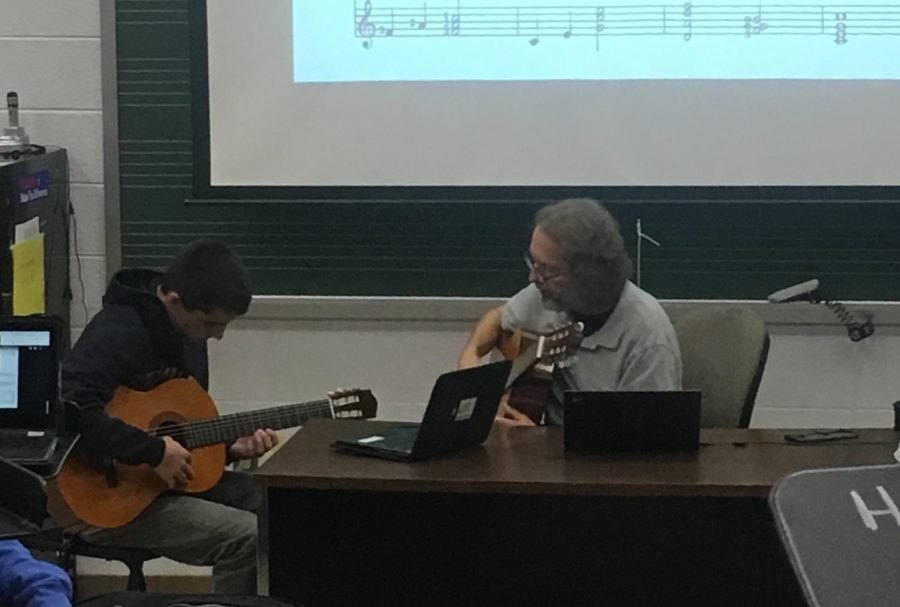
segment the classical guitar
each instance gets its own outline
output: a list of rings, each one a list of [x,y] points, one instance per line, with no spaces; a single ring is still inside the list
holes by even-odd
[[[318,417],[363,419],[374,417],[377,409],[376,399],[370,390],[354,390],[332,393],[327,399],[219,416],[210,395],[192,378],[170,379],[147,392],[120,387],[106,408],[108,413],[155,436],[171,436],[192,452],[193,479],[183,490],[189,493],[203,492],[213,487],[222,476],[226,461],[226,445],[241,437],[250,435],[260,428],[280,429],[301,425],[309,419]],[[149,465],[130,466],[114,462],[100,462],[80,453],[73,453],[66,462],[57,478],[56,486],[71,514],[89,525],[104,528],[119,527],[133,520],[159,495],[170,489]]]
[[[525,414],[536,424],[541,424],[555,365],[565,365],[575,353],[582,339],[582,328],[580,323],[573,323],[547,334],[526,334],[520,328],[509,335],[502,335],[496,347],[506,359],[513,360],[513,370],[507,385],[509,393],[508,405]]]

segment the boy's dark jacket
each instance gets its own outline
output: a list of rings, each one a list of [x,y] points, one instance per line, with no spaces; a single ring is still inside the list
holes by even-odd
[[[90,454],[100,457],[110,457],[126,464],[148,464],[154,466],[161,462],[165,449],[163,440],[107,415],[104,410],[117,387],[133,385],[141,378],[170,368],[185,372],[199,381],[204,388],[208,388],[208,362],[206,346],[192,344],[172,325],[167,310],[156,294],[161,274],[152,270],[128,269],[119,272],[114,276],[103,298],[103,308],[89,323],[62,365],[62,395],[64,400],[75,404],[78,411],[77,427],[81,434],[81,448]]]

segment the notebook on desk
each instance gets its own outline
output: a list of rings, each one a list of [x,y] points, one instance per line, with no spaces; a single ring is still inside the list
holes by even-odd
[[[691,451],[699,448],[701,397],[700,391],[643,391],[627,392],[601,391],[570,391],[565,393],[564,434],[566,451],[615,452],[648,452]]]
[[[367,433],[360,436],[337,441],[332,446],[337,449],[363,455],[401,461],[417,461],[443,454],[455,452],[481,443],[487,438],[496,415],[511,367],[511,361],[501,361],[477,367],[445,373],[439,377],[434,385],[422,422],[418,424],[396,424],[372,434]]]
[[[61,325],[57,319],[46,317],[1,317],[0,322],[0,458],[24,465],[42,466],[50,462],[56,449],[63,426],[63,415],[59,402],[60,343]]]

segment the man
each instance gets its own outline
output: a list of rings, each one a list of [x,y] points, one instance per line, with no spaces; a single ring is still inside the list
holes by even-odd
[[[31,554],[20,542],[13,540],[0,541],[0,607],[64,607],[71,606],[72,584],[67,574],[60,568],[52,564],[35,559]]]
[[[89,530],[83,539],[98,544],[142,547],[179,562],[213,567],[213,586],[216,593],[255,594],[256,580],[257,521],[254,512],[258,502],[250,476],[226,472],[219,484],[202,496],[177,493],[193,476],[190,453],[171,437],[159,438],[106,414],[104,409],[118,386],[131,386],[172,370],[191,376],[208,389],[207,339],[221,339],[229,322],[247,311],[251,298],[246,271],[236,254],[224,244],[206,240],[193,242],[181,251],[164,274],[142,269],[121,270],[114,276],[104,297],[103,308],[90,322],[62,366],[62,397],[78,406],[82,449],[99,459],[110,458],[127,465],[150,465],[174,492],[163,494],[132,522],[117,529]],[[251,436],[242,438],[227,447],[229,460],[259,457],[277,443],[277,436],[271,429],[261,429]]]
[[[670,321],[656,299],[630,282],[632,267],[617,223],[602,205],[592,199],[568,199],[542,209],[535,215],[535,225],[526,259],[530,284],[500,307],[490,310],[477,324],[459,358],[459,368],[474,366],[499,343],[501,337],[519,329],[529,333],[545,333],[576,321],[584,324],[584,338],[572,363],[556,370],[546,410],[546,422],[559,425],[563,424],[562,393],[564,389],[589,390],[676,390],[681,388],[681,363],[679,345]],[[511,407],[503,401],[496,422],[506,425],[534,425],[529,417]]]

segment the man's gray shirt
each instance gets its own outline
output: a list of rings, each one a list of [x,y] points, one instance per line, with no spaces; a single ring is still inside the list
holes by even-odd
[[[680,390],[682,383],[682,368],[679,344],[668,316],[654,297],[628,281],[611,315],[598,331],[584,338],[577,351],[576,358],[554,373],[553,397],[547,405],[547,418],[550,423],[561,425],[563,421],[562,391],[566,389],[590,391],[648,391]],[[503,307],[501,321],[503,329],[509,331],[517,329],[535,333],[546,333],[560,328],[573,321],[568,313],[551,310],[544,307],[541,294],[535,285],[531,284],[511,298]]]

